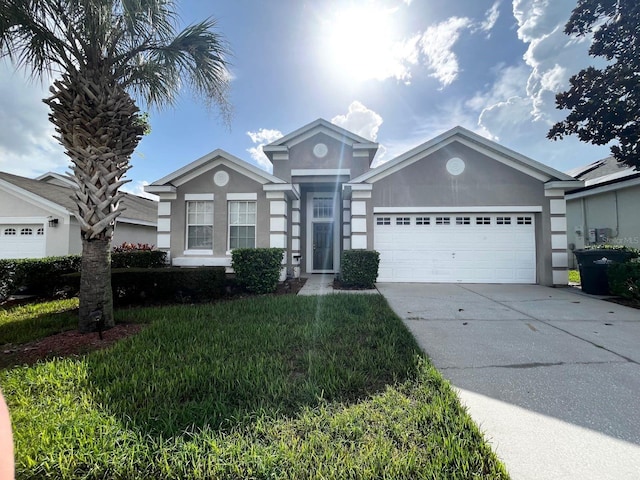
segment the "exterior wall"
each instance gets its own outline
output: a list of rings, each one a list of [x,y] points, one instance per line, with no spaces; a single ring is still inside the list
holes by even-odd
[[[223,259],[230,264],[230,252],[228,252],[228,205],[227,194],[252,193],[256,194],[257,209],[256,222],[256,247],[270,247],[270,206],[261,184],[224,165],[220,165],[214,169],[182,185],[178,188],[174,199],[166,200],[160,195],[158,231],[158,248],[169,248],[170,259],[185,257],[186,245],[186,205],[185,194],[214,194],[213,235],[213,254],[194,254],[199,258],[205,257]],[[213,180],[214,175],[220,171],[226,171],[229,175],[229,180],[227,184],[221,187],[216,185]],[[166,216],[163,211],[168,208],[170,213]]]
[[[112,241],[112,246],[118,246],[125,242],[135,244],[139,243],[152,245],[156,244],[156,226],[148,226],[117,222]]]
[[[273,160],[274,165],[273,174],[277,177],[282,179],[288,182],[292,182],[291,169],[305,169],[309,170],[322,169],[349,169],[351,178],[354,178],[359,175],[366,172],[369,168],[368,158],[362,157],[353,158],[353,150],[350,146],[324,134],[318,134],[289,148],[288,160]],[[313,153],[313,147],[319,143],[323,143],[327,146],[328,152],[323,158],[316,157]]]
[[[536,257],[538,277],[538,283],[545,285],[553,285],[550,205],[549,198],[545,197],[544,183],[509,166],[503,164],[459,143],[454,142],[446,147],[377,181],[373,185],[371,209],[378,207],[460,207],[533,206],[542,207],[542,212],[535,213],[536,229]],[[450,175],[446,169],[446,162],[453,157],[463,158],[465,165],[464,171],[458,176]],[[368,248],[373,248],[374,215],[370,214],[367,220]]]
[[[567,200],[568,242],[570,247],[572,243],[575,249],[579,249],[591,244],[605,243],[625,246],[635,248],[640,248],[640,216],[637,211],[640,200],[640,186],[634,186],[618,190],[600,193]],[[589,229],[609,228],[612,234],[605,240],[596,239],[595,243],[589,237]],[[574,255],[569,253],[569,268],[577,268]]]

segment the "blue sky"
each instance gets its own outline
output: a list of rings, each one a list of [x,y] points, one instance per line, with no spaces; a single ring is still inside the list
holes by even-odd
[[[261,146],[321,117],[381,144],[376,161],[381,164],[459,124],[562,172],[607,156],[608,148],[579,143],[574,137],[556,143],[545,139],[548,128],[566,114],[554,108],[554,94],[567,88],[569,76],[595,61],[587,55],[588,39],[575,40],[561,32],[577,0],[312,0],[243,0],[213,1],[183,0],[178,3],[183,26],[213,16],[231,48],[231,101],[234,112],[229,128],[222,124],[216,111],[209,111],[186,91],[174,108],[150,112],[152,132],[142,140],[133,156],[127,189],[139,193],[146,182],[150,183],[219,147],[268,170]],[[48,85],[29,83],[7,63],[0,65],[0,170],[30,177],[50,171],[66,172],[69,166],[61,147],[52,139],[53,128],[47,119],[47,108],[42,102]]]

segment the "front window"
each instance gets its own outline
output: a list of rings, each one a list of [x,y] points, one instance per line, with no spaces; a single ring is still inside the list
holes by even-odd
[[[256,240],[256,202],[252,201],[229,201],[229,249],[242,248],[255,248]]]
[[[192,250],[213,250],[213,201],[187,201],[187,249]]]
[[[333,210],[334,206],[334,201],[333,197],[315,197],[313,200],[313,219],[332,219],[334,214]]]

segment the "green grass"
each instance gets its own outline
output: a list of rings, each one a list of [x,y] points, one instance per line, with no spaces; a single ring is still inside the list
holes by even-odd
[[[77,328],[78,318],[75,311],[78,307],[78,298],[59,300],[11,307],[6,309],[0,308],[0,345],[9,344],[19,344],[28,342],[54,334]]]
[[[426,359],[420,357],[415,341],[380,296],[336,295],[322,297],[261,297],[208,305],[129,310],[118,313],[133,322],[153,322],[147,329],[107,350],[78,359],[62,359],[0,371],[0,381],[13,416],[19,478],[329,478],[507,478],[507,474],[460,405],[453,391]]]
[[[568,278],[569,282],[574,283],[581,283],[579,271],[577,270],[569,270],[568,274],[569,276]]]

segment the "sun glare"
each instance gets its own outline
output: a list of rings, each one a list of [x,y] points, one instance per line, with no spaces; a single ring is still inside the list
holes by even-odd
[[[396,40],[396,33],[393,22],[393,12],[371,6],[357,8],[353,7],[334,12],[327,24],[324,34],[327,44],[325,53],[328,62],[334,66],[337,75],[345,76],[349,79],[359,81],[370,79],[384,79],[390,77],[402,78],[404,67],[402,59],[403,45]]]

